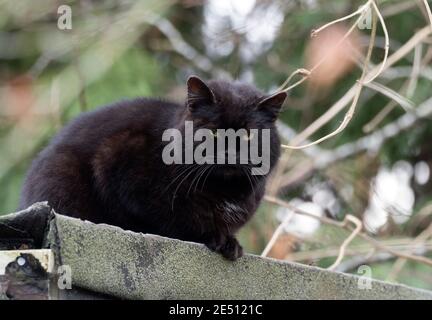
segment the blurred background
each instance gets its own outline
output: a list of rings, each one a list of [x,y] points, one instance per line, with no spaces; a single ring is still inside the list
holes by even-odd
[[[271,0],[154,0],[8,1],[2,0],[0,8],[0,215],[16,211],[25,172],[34,157],[57,131],[76,115],[114,101],[139,96],[158,96],[181,102],[185,99],[185,81],[190,74],[197,74],[205,78],[226,78],[252,83],[266,92],[275,91],[297,68],[311,68],[325,58],[319,68],[303,83],[290,91],[278,125],[285,144],[291,141],[329,110],[340,110],[302,139],[302,143],[315,140],[335,130],[343,119],[346,108],[337,108],[360,77],[371,33],[368,19],[352,32],[345,42],[337,46],[357,18],[336,24],[311,37],[312,30],[355,11],[367,1],[326,0],[285,1]],[[424,1],[410,0],[376,1],[387,26],[390,42],[390,55],[395,58],[371,85],[363,88],[353,119],[343,132],[318,145],[301,150],[285,150],[277,173],[268,185],[268,194],[278,197],[318,218],[296,214],[287,208],[264,202],[251,222],[240,233],[240,240],[247,252],[261,254],[267,245],[266,255],[275,258],[328,268],[337,258],[342,243],[351,234],[351,230],[326,223],[322,218],[343,221],[346,215],[353,215],[362,222],[363,232],[375,240],[357,237],[350,243],[337,270],[357,274],[367,265],[373,278],[399,282],[432,290],[432,207],[432,115],[432,32]],[[379,64],[384,57],[385,41],[383,30],[379,25],[369,70]],[[394,252],[426,257],[427,262],[395,257]],[[267,246],[276,230],[278,236]]]

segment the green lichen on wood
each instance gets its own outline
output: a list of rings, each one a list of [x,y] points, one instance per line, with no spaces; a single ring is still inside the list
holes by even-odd
[[[153,235],[146,235],[124,231],[119,228],[106,225],[98,225],[58,215],[56,221],[58,232],[61,238],[60,251],[64,263],[71,265],[73,272],[73,280],[75,284],[96,291],[123,298],[144,299],[432,299],[432,293],[403,286],[372,280],[371,289],[361,289],[358,284],[359,278],[355,276],[323,270],[319,268],[284,262],[248,255],[235,262],[228,261],[199,244],[170,239]]]
[[[84,288],[92,292],[125,299],[432,299],[431,292],[379,281],[371,280],[371,289],[362,289],[358,284],[360,278],[352,275],[333,272],[314,267],[247,255],[234,262],[228,261],[199,244],[170,239],[153,235],[147,235],[125,231],[119,228],[102,224],[98,225],[53,213],[46,204],[42,203],[33,206],[19,213],[1,217],[0,224],[12,226],[23,239],[29,239],[34,243],[39,243],[44,239],[42,246],[53,248],[57,264],[70,265],[72,272],[72,283],[75,288]],[[17,237],[11,232],[11,238]]]

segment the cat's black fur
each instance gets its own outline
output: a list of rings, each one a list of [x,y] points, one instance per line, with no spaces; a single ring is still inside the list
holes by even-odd
[[[99,223],[106,223],[119,226],[125,229],[203,243],[213,250],[219,252],[228,259],[234,260],[242,255],[242,249],[234,235],[254,214],[263,196],[267,176],[250,176],[250,165],[214,165],[211,171],[209,165],[165,165],[162,160],[162,149],[169,142],[162,142],[162,134],[165,129],[172,128],[184,129],[184,120],[193,120],[195,128],[271,129],[271,168],[276,164],[280,151],[280,144],[274,122],[287,94],[281,93],[268,97],[250,85],[220,81],[210,81],[206,84],[196,76],[188,79],[188,98],[184,105],[153,99],[142,98],[116,103],[81,115],[64,128],[34,160],[25,180],[21,196],[20,209],[39,201],[47,201],[59,213]]]

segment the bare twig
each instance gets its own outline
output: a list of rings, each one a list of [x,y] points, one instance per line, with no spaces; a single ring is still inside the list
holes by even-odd
[[[378,250],[384,251],[390,253],[395,256],[418,262],[423,263],[427,265],[432,266],[432,260],[428,258],[421,256],[414,255],[398,251],[388,247],[377,240],[362,232],[359,232],[355,234],[362,238],[370,243]],[[332,219],[326,218],[328,217],[317,216],[299,209],[293,206],[287,202],[278,198],[270,196],[265,196],[264,198],[267,202],[279,205],[288,208],[294,212],[300,214],[311,217],[329,225],[350,230],[351,231],[353,230],[343,222],[339,222]]]
[[[202,71],[229,78],[232,78],[225,70],[219,69],[215,67],[210,59],[200,53],[188,43],[184,40],[181,34],[169,20],[159,15],[148,13],[144,17],[145,21],[159,29],[165,36],[169,41],[174,51],[178,53],[189,61],[193,63],[196,67]]]
[[[330,57],[332,51],[330,51],[322,57],[310,70],[304,69],[299,69],[293,72],[285,81],[279,88],[278,91],[283,91],[288,92],[302,83],[316,70]],[[371,0],[369,0],[367,3],[355,12],[347,16],[333,21],[326,24],[318,29],[312,31],[311,36],[313,37],[317,35],[317,34],[330,26],[360,14],[360,17],[356,21],[340,40],[334,45],[335,48],[339,47],[354,31],[358,24],[364,17],[367,13],[370,8]],[[299,74],[303,77],[293,84],[286,88],[285,88],[289,83],[293,77],[298,74]]]
[[[350,120],[355,110],[356,105],[361,92],[362,87],[362,83],[364,80],[367,72],[368,66],[372,53],[375,40],[376,30],[376,17],[374,16],[370,42],[367,55],[365,61],[362,74],[359,82],[357,92],[354,98],[351,106],[347,113],[344,121],[338,129],[331,134],[324,137],[314,142],[310,143],[305,146],[299,147],[292,147],[284,145],[281,146],[290,149],[303,149],[309,146],[312,146],[317,144],[321,141],[326,139],[333,135],[337,134],[339,130],[343,130],[346,126]],[[264,250],[263,255],[268,253],[268,252],[276,241],[282,229],[286,222],[284,220],[279,226],[274,233],[269,243]],[[289,156],[285,155],[283,159],[284,163],[288,161]],[[286,80],[287,84],[294,75],[294,74]],[[318,64],[316,67],[319,67],[319,62]],[[302,78],[305,79],[306,75]],[[361,17],[363,17],[364,11]],[[310,71],[308,75],[313,71]],[[344,250],[343,248],[340,250]],[[322,30],[323,28],[319,29]]]
[[[291,145],[295,146],[298,145],[308,138],[331,120],[343,109],[351,102],[356,92],[356,85],[354,85],[326,112],[300,133],[291,141]],[[398,50],[388,57],[384,70],[390,67],[408,54],[419,43],[428,37],[432,32],[431,28],[428,26],[416,32],[414,36],[400,47]],[[378,67],[374,67],[369,73],[370,75],[374,74],[378,71]]]
[[[384,33],[385,39],[385,44],[384,51],[385,51],[383,60],[378,69],[373,76],[369,77],[366,78],[365,83],[369,83],[373,81],[383,72],[387,62],[389,51],[389,36],[384,18],[383,18],[377,5],[376,4],[375,0],[372,0],[372,5],[379,20]]]
[[[338,256],[334,263],[330,266],[327,268],[330,270],[334,270],[338,267],[345,255],[345,251],[348,246],[357,235],[361,232],[362,228],[362,223],[359,219],[354,216],[350,215],[346,215],[344,220],[344,224],[346,227],[350,221],[352,223],[356,226],[352,233],[349,236],[343,243],[340,248]]]
[[[399,239],[383,239],[379,241],[387,247],[388,247],[398,251],[415,253],[417,255],[424,254],[428,251],[432,250],[432,240],[428,240],[421,244],[413,244],[411,238],[403,238]],[[290,252],[284,259],[292,261],[301,261],[316,260],[331,257],[337,257],[340,251],[340,247],[336,247],[332,246],[308,251]],[[376,248],[366,241],[365,243],[357,244],[352,243],[345,252],[345,256],[360,256],[366,259],[376,254]]]
[[[306,80],[309,76],[311,72],[309,70],[302,68],[295,70],[285,81],[277,90],[278,91],[286,91],[286,92],[297,86]],[[292,85],[287,88],[285,88],[290,82],[295,75],[300,75],[303,77],[302,78]]]
[[[356,11],[348,15],[338,19],[332,21],[315,30],[313,30],[311,36],[315,36],[320,32],[329,27],[340,22],[347,20],[357,15],[362,15],[363,13],[368,11],[371,2],[370,0],[362,6]]]
[[[414,53],[414,59],[410,74],[408,78],[404,83],[399,91],[401,92],[405,92],[408,99],[412,98],[416,89],[419,75],[427,76],[427,69],[426,65],[428,64],[431,57],[426,54],[424,58],[421,60],[422,44],[423,43],[419,43],[415,48]],[[392,99],[376,116],[365,125],[363,126],[363,130],[365,133],[369,133],[373,131],[398,104]],[[401,71],[398,71],[398,75],[402,73]],[[432,80],[432,77],[429,79]]]
[[[395,280],[398,275],[405,265],[407,261],[407,259],[403,258],[398,258],[396,262],[394,264],[387,278],[387,280],[392,281],[390,280]],[[413,245],[421,244],[425,242],[426,240],[432,236],[432,224],[430,224],[428,228],[427,228],[416,237],[412,242]]]
[[[321,138],[315,141],[301,146],[289,145],[282,145],[283,148],[290,149],[303,149],[320,143],[338,134],[344,130],[347,126],[351,120],[354,114],[363,86],[365,80],[374,45],[375,41],[376,32],[377,24],[376,17],[377,16],[373,15],[373,22],[370,40],[368,51],[365,60],[363,67],[362,74],[358,81],[355,94],[352,101],[351,106],[347,112],[342,122],[337,129]]]
[[[414,103],[408,99],[391,89],[386,86],[376,82],[372,82],[365,84],[365,86],[378,92],[387,97],[391,99],[401,106],[406,112],[408,112],[412,111],[414,107]]]
[[[376,131],[353,142],[350,142],[342,145],[329,152],[322,151],[319,156],[315,158],[315,168],[323,168],[331,163],[347,158],[366,150],[375,151],[379,149],[385,141],[396,136],[401,132],[410,128],[419,120],[432,116],[432,98],[429,98],[417,107],[413,112],[404,114],[396,120],[386,125],[379,130]]]
[[[283,228],[287,225],[293,216],[294,214],[291,210],[286,216],[283,221],[279,225],[275,232],[273,234],[270,240],[263,251],[261,255],[262,257],[266,257],[270,251],[273,247],[281,233],[283,232]]]
[[[423,2],[425,6],[428,16],[430,22],[431,28],[432,30],[432,14],[431,9],[429,5],[427,0],[423,0]]]
[[[169,6],[168,1],[152,1],[154,0],[143,3],[137,2],[126,12],[122,16],[122,21],[126,23],[133,31],[125,34],[123,30],[116,25],[109,25],[91,47],[88,48],[80,57],[81,71],[85,73],[86,85],[89,85],[101,77],[112,65],[116,58],[120,57],[138,38],[141,33],[143,24],[142,13],[148,13],[150,10],[158,13],[165,11]],[[0,160],[0,180],[8,173],[15,163],[27,158],[34,152],[31,144],[25,144],[18,148],[14,142],[20,140],[25,141],[28,137],[28,131],[22,130],[25,125],[25,123],[17,122],[13,129],[9,131],[7,135],[3,137],[5,142],[2,146],[2,157]],[[54,79],[58,84],[58,89],[61,93],[59,102],[60,106],[65,106],[70,104],[79,94],[79,86],[76,71],[71,64],[55,75]],[[44,110],[50,107],[51,86],[41,86],[38,90],[38,98],[33,105],[33,110]],[[42,141],[46,134],[46,126],[34,122],[32,128],[34,128],[33,139],[37,142]],[[101,57],[98,61],[97,68],[87,68],[94,65],[94,57]]]
[[[421,43],[415,47],[414,54],[414,58],[412,70],[407,86],[407,91],[406,89],[407,97],[409,98],[413,97],[414,94],[417,87],[418,80],[422,63],[422,43]]]

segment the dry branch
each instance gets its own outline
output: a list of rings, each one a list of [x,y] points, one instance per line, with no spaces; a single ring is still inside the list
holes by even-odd
[[[421,256],[414,255],[398,251],[391,248],[381,243],[377,240],[371,237],[363,232],[359,232],[355,234],[367,241],[374,246],[377,250],[386,252],[398,257],[422,263],[427,265],[432,266],[432,260],[428,258]],[[346,223],[333,220],[326,217],[317,216],[308,212],[299,209],[285,201],[271,196],[265,196],[264,198],[267,202],[275,204],[289,209],[294,213],[303,215],[311,217],[317,219],[323,223],[334,226],[340,228],[346,229],[352,232],[352,230]]]

